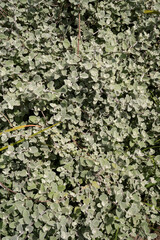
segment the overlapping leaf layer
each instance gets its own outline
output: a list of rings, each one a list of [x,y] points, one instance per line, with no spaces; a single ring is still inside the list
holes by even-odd
[[[160,203],[159,199],[160,165],[160,72],[160,16],[156,14],[144,14],[144,9],[160,11],[160,5],[158,0],[143,1],[139,0],[109,0],[105,1],[91,0],[32,0],[0,0],[0,56],[1,60],[0,109],[1,148],[9,145],[8,149],[0,152],[0,239],[5,240],[23,240],[27,239],[54,240],[62,239],[73,240],[109,240],[114,239],[131,240],[138,235],[150,240],[156,237],[153,228],[160,223]],[[9,123],[14,127],[33,124],[38,125],[47,130],[36,136],[37,128],[24,128],[18,131],[5,131],[10,128]],[[62,123],[53,128],[48,127],[58,122]],[[77,55],[77,44],[79,44],[79,50]],[[19,141],[19,145],[11,144]]]

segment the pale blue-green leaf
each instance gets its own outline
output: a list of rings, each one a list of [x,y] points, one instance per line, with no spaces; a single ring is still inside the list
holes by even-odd
[[[34,146],[33,146],[29,148],[29,150],[31,153],[35,153],[38,152],[38,148]]]
[[[38,203],[38,208],[39,214],[43,214],[46,209],[44,205],[41,203],[39,205]]]
[[[67,49],[70,47],[70,43],[66,38],[63,42],[64,47]]]
[[[98,77],[98,70],[96,68],[92,68],[90,71],[91,75],[95,77]]]
[[[27,224],[31,224],[31,220],[29,211],[28,210],[24,210],[23,213],[23,218],[25,223]]]
[[[86,62],[84,66],[86,70],[90,70],[92,68],[93,64],[90,62]]]
[[[29,116],[29,121],[33,123],[37,123],[38,121],[37,117],[35,116]]]
[[[80,77],[83,79],[87,79],[88,78],[88,74],[84,72],[80,74]]]

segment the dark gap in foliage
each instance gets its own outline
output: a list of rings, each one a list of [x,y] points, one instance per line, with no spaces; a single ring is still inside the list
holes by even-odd
[[[64,87],[64,83],[65,77],[62,77],[54,80],[54,85],[56,90],[60,89],[63,85]]]
[[[17,159],[12,159],[10,160],[12,165],[13,171],[19,171],[24,169],[25,167],[26,169],[26,164],[25,164],[21,161],[16,158]]]
[[[62,158],[59,156],[59,154],[54,155],[56,154],[53,155],[53,152],[49,157],[48,160],[50,160],[50,166],[51,168],[56,174],[58,177],[60,174],[59,170],[58,172],[57,169],[57,168],[61,166],[60,162]]]
[[[34,115],[34,111],[30,109],[26,109],[29,110],[27,112],[23,117],[23,121],[25,122],[29,122],[29,117],[33,115]]]
[[[78,224],[77,229],[77,236],[79,240],[88,240],[88,239],[84,237],[84,235],[87,231],[87,233],[91,233],[91,231],[90,227],[86,226],[83,226],[82,222],[81,224]]]
[[[14,137],[10,137],[8,140],[8,143],[9,145],[15,142],[15,138]]]
[[[71,183],[68,183],[66,186],[66,191],[73,191],[75,187],[74,185],[73,187]]]

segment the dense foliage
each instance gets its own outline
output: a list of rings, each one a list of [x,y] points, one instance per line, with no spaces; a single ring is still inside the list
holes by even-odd
[[[1,147],[12,143],[26,137],[25,141],[0,152],[0,239],[5,240],[23,240],[27,239],[54,240],[62,239],[75,240],[109,240],[114,239],[131,240],[138,235],[149,239],[155,239],[156,235],[153,230],[160,222],[160,204],[159,197],[160,185],[160,152],[159,148],[160,126],[160,47],[160,16],[152,14],[143,14],[144,9],[160,10],[159,0],[144,1],[140,0],[76,0],[32,0],[0,0],[0,55],[1,59],[0,110],[1,117],[0,122],[1,132],[14,126],[33,124],[39,125],[45,128],[57,122],[62,123],[34,137],[27,138],[37,131],[36,127],[1,134]],[[81,34],[78,55],[77,50],[80,22]]]

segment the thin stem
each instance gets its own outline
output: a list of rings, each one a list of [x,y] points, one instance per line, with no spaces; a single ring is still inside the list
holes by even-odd
[[[13,126],[7,117],[1,112],[1,113],[9,123],[12,128]]]
[[[16,194],[16,192],[10,189],[0,182],[0,186],[1,186],[6,190],[15,194]]]
[[[78,34],[78,38],[77,51],[77,55],[79,55],[79,47],[81,35],[80,21],[80,11],[79,13],[79,22],[78,26],[79,30]]]
[[[44,113],[43,112],[42,110],[41,112],[45,120],[47,125],[48,125],[46,117]]]

